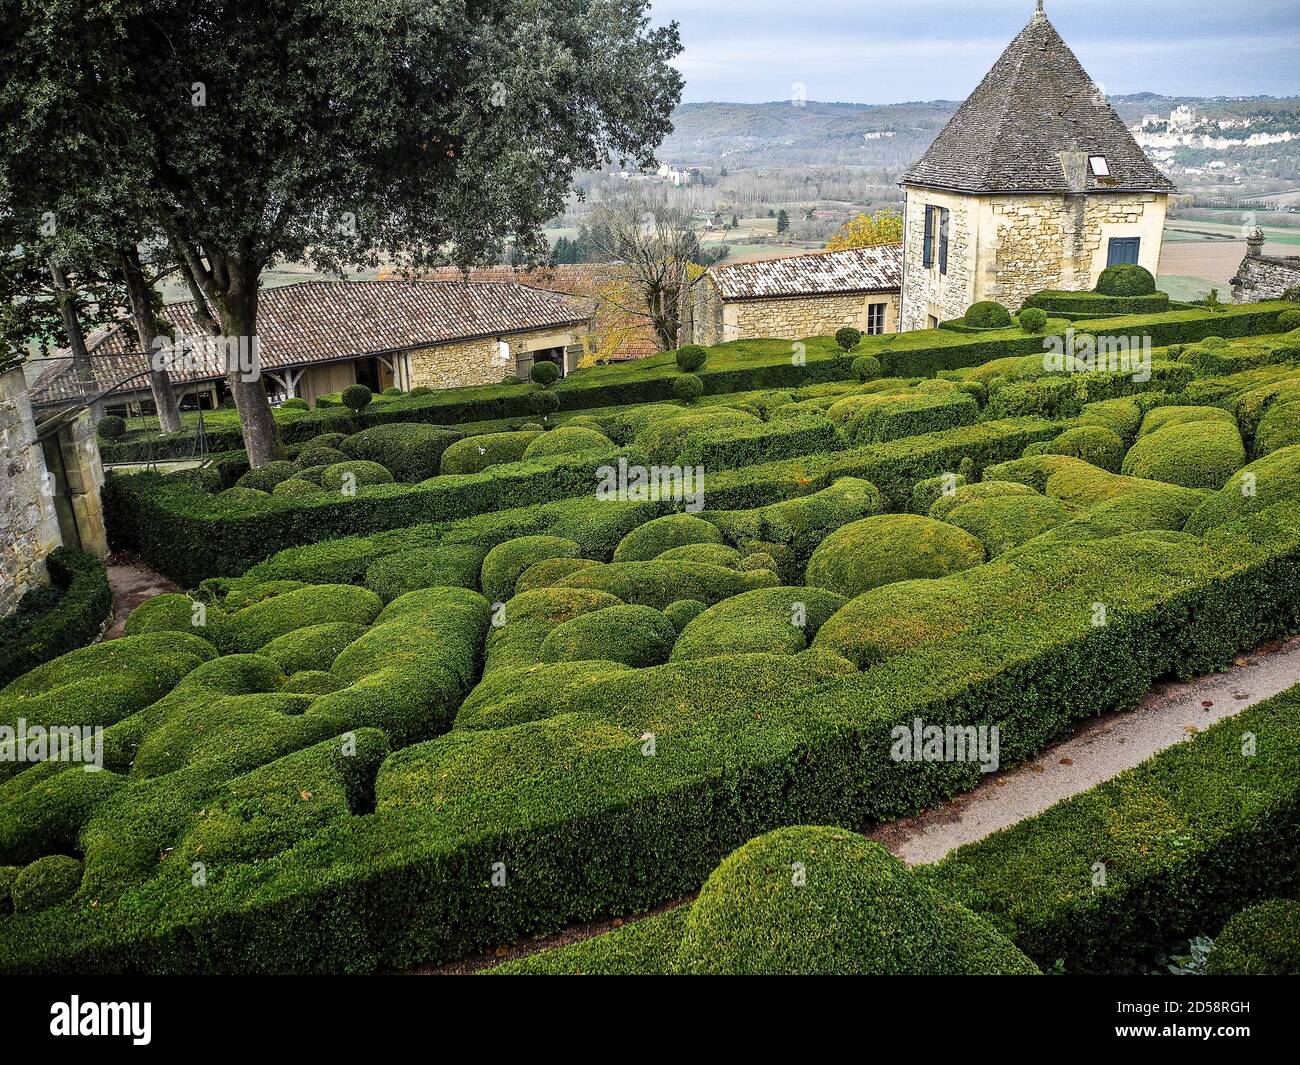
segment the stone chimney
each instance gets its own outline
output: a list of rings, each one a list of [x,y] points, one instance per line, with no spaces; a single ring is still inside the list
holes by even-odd
[[[1261,228],[1256,227],[1246,240],[1248,257],[1257,258],[1261,256],[1263,247],[1265,242],[1265,238]]]

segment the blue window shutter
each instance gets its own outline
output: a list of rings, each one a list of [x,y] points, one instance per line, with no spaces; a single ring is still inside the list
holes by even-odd
[[[1109,242],[1107,266],[1121,264],[1137,264],[1139,260],[1140,244],[1140,238],[1111,238]]]
[[[946,275],[948,263],[949,229],[950,213],[949,209],[940,209],[939,260],[940,272]]]
[[[925,229],[923,251],[923,266],[927,268],[933,265],[934,257],[934,229],[933,208],[926,206],[925,211]]]

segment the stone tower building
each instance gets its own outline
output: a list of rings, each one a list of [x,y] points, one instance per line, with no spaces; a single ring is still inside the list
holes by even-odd
[[[974,301],[995,300],[1015,311],[1029,294],[1045,289],[1086,290],[1093,287],[1102,269],[1114,262],[1135,262],[1156,273],[1171,181],[1152,164],[1045,15],[1040,0],[1037,11],[919,161],[905,174],[905,242],[901,316],[903,330],[926,328],[962,315]]]

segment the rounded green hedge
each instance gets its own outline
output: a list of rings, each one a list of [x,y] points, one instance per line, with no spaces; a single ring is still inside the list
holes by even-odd
[[[1112,296],[1140,296],[1153,294],[1157,291],[1155,277],[1146,269],[1136,264],[1117,264],[1105,268],[1099,277],[1095,291],[1100,294]]]
[[[840,349],[845,352],[851,352],[861,341],[863,334],[859,329],[846,326],[837,330],[834,335],[835,342]]]
[[[1230,919],[1216,940],[1206,960],[1206,974],[1216,976],[1277,975],[1300,975],[1300,900],[1276,899],[1249,908]]]
[[[452,444],[464,437],[459,431],[438,426],[414,423],[394,423],[375,426],[348,437],[339,444],[339,449],[352,459],[371,461],[386,467],[397,481],[411,483],[422,481],[439,474],[443,455]],[[303,466],[316,464],[303,461]]]
[[[779,585],[779,577],[765,571],[742,573],[730,568],[694,562],[653,560],[642,562],[620,562],[585,568],[564,578],[557,589],[581,589],[608,593],[629,604],[650,606],[662,610],[678,599],[694,599],[712,604],[750,590]]]
[[[574,453],[602,448],[613,448],[613,443],[609,438],[601,433],[591,429],[573,426],[562,426],[541,435],[531,441],[524,453],[525,458],[545,457],[553,455]]]
[[[252,489],[269,493],[282,481],[297,475],[301,470],[297,463],[284,460],[274,460],[244,473],[236,482],[236,487]]]
[[[953,508],[944,520],[968,532],[983,543],[989,555],[993,558],[1055,529],[1071,520],[1072,512],[1059,500],[1044,496],[1001,496],[975,500]]]
[[[387,604],[410,591],[428,587],[449,586],[478,590],[479,576],[486,552],[476,545],[449,545],[401,551],[381,557],[368,566],[363,583]]]
[[[83,863],[75,858],[64,855],[51,855],[39,859],[22,869],[14,880],[11,890],[12,905],[16,913],[28,913],[46,909],[74,896],[82,883]]]
[[[930,518],[907,514],[891,514],[872,517],[851,523],[830,534],[814,551],[807,567],[807,583],[852,598],[874,588],[897,581],[941,577],[981,564],[986,558],[984,546],[973,536],[961,529]]]
[[[450,445],[443,453],[440,464],[440,472],[444,475],[477,473],[494,465],[520,461],[531,443],[541,435],[540,431],[490,433],[466,437]]]
[[[341,463],[337,463],[324,469],[321,474],[321,486],[328,491],[343,491],[346,482],[356,489],[369,485],[394,483],[394,476],[387,468],[376,462],[361,460],[352,460]]]
[[[703,367],[707,358],[707,351],[699,345],[688,344],[681,347],[676,351],[675,360],[679,371],[685,374],[693,374]]]
[[[559,583],[565,577],[583,568],[601,564],[594,559],[559,557],[542,560],[529,566],[518,579],[515,586],[515,595],[532,590],[551,587]]]
[[[349,460],[352,456],[336,447],[330,447],[308,444],[301,449],[297,455],[295,460],[299,466],[304,469],[320,466],[324,467]]]
[[[1045,331],[1048,321],[1048,315],[1046,311],[1036,307],[1024,307],[1017,316],[1020,327],[1026,332],[1038,334]]]
[[[995,301],[979,301],[969,307],[964,316],[963,321],[966,326],[977,329],[998,329],[1007,327],[1011,325],[1011,315],[1006,307]]]
[[[1008,496],[1021,497],[1031,497],[1041,495],[1034,488],[1026,484],[1010,481],[988,480],[971,484],[959,484],[951,494],[941,494],[930,507],[928,517],[940,521],[946,521],[949,514],[957,508],[974,501]]]
[[[1277,331],[1281,333],[1289,332],[1296,329],[1300,329],[1300,310],[1288,310],[1283,312],[1278,316],[1277,325]]]
[[[973,913],[941,896],[879,845],[843,828],[795,827],[778,830],[750,841],[725,859],[708,879],[687,916],[675,964],[680,973],[706,975],[960,975],[1035,974],[1039,970],[1015,946]]]
[[[1128,453],[1122,465],[1122,472],[1127,475],[1192,488],[1221,489],[1246,463],[1247,455],[1236,424],[1219,421],[1199,421],[1188,424],[1171,425],[1141,438]]]
[[[707,605],[699,600],[684,599],[674,601],[664,608],[664,613],[673,624],[678,633],[682,632],[688,624],[707,609]]]
[[[686,373],[680,375],[673,380],[672,389],[674,398],[684,403],[691,403],[703,396],[705,390],[703,381],[698,375]]]
[[[804,650],[825,622],[846,604],[844,597],[818,588],[793,586],[757,589],[724,600],[703,611],[685,626],[672,652],[673,662],[750,653],[796,654]]]
[[[554,413],[560,409],[560,401],[558,396],[550,390],[541,389],[528,395],[526,401],[529,411],[544,418]]]
[[[1197,406],[1165,406],[1155,408],[1147,413],[1141,424],[1138,436],[1146,436],[1167,427],[1206,421],[1217,421],[1235,425],[1236,421],[1231,412],[1217,407]]]
[[[612,559],[616,562],[636,562],[653,560],[672,549],[690,545],[707,544],[723,545],[723,535],[715,525],[694,515],[681,513],[669,515],[649,521],[628,533],[615,548]]]
[[[1300,508],[1300,443],[1272,453],[1257,460],[1235,474],[1222,489],[1204,502],[1193,514],[1185,527],[1185,531],[1202,536],[1211,529],[1285,501],[1292,501]]]
[[[879,359],[874,356],[864,355],[853,360],[852,367],[856,379],[860,382],[865,383],[881,377],[883,373],[883,367]]]
[[[677,547],[671,548],[654,557],[662,561],[681,560],[734,568],[738,568],[742,556],[738,549],[722,543],[690,543]]]
[[[123,417],[115,415],[105,415],[99,422],[97,426],[97,433],[100,439],[108,441],[118,440],[126,434],[127,424]]]
[[[1081,459],[1109,472],[1118,472],[1124,460],[1127,449],[1124,439],[1111,429],[1098,425],[1076,427],[1066,431],[1054,439],[1045,453],[1065,455]]]
[[[529,376],[531,381],[544,387],[548,387],[558,381],[561,375],[559,367],[554,363],[548,360],[535,362],[529,372]]]
[[[1260,423],[1255,436],[1254,445],[1256,454],[1263,456],[1300,443],[1300,401],[1276,403],[1269,407]]]
[[[325,490],[320,485],[299,477],[292,477],[277,484],[271,494],[278,497],[299,497],[325,494]]]
[[[573,540],[555,536],[535,535],[512,539],[491,549],[484,558],[481,569],[480,586],[485,596],[492,602],[506,602],[514,595],[518,580],[531,566],[544,560],[558,558],[578,558],[581,554],[581,546]]]
[[[340,397],[343,405],[354,413],[362,410],[373,401],[373,393],[367,386],[360,384],[353,384],[343,389]]]
[[[548,663],[589,660],[611,660],[636,668],[654,666],[667,660],[677,636],[673,622],[663,613],[648,606],[612,606],[579,616],[558,626],[547,635],[541,647],[541,659]]]

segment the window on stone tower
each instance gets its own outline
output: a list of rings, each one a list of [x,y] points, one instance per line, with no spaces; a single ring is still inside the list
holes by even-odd
[[[925,229],[923,249],[923,267],[930,268],[936,263],[936,235],[937,237],[937,257],[940,273],[947,274],[950,210],[928,205],[925,209]]]
[[[868,305],[867,324],[866,331],[868,335],[884,334],[886,303],[874,303]]]
[[[930,268],[934,261],[934,234],[935,224],[934,213],[936,208],[927,205],[924,210],[924,226],[925,224],[923,251],[923,267]]]
[[[942,275],[946,275],[948,264],[949,230],[950,213],[949,209],[939,209],[939,270]]]

